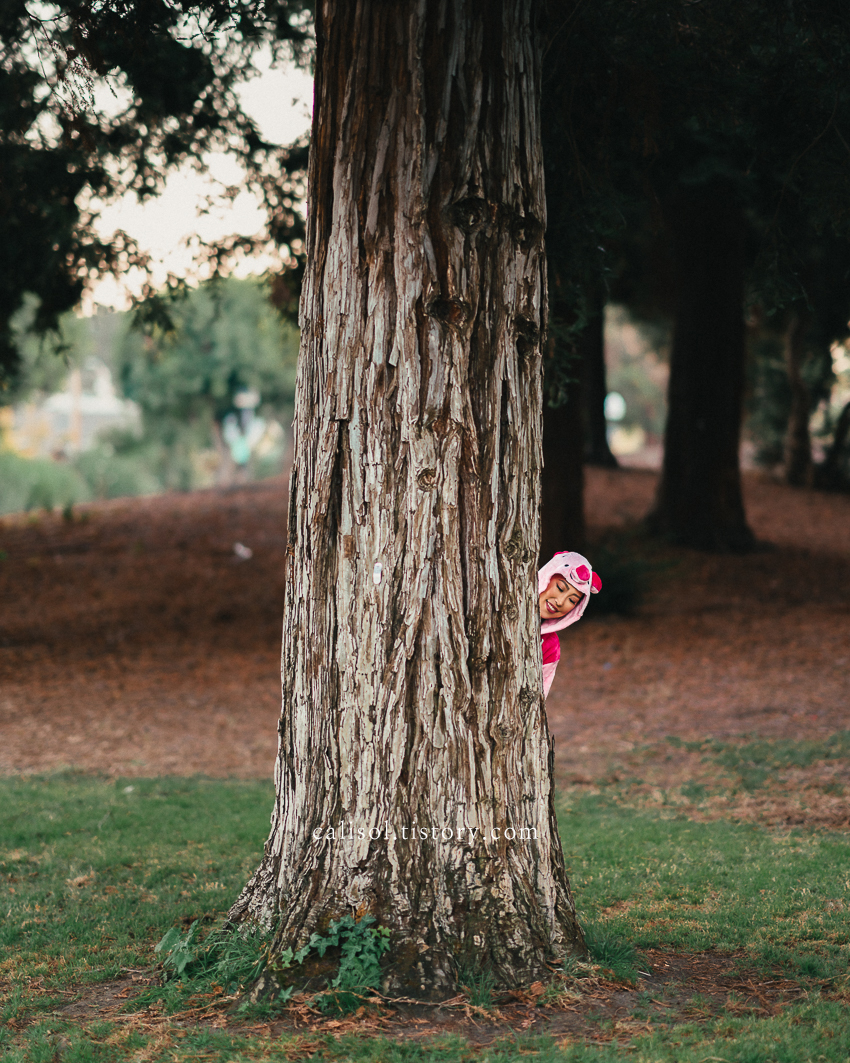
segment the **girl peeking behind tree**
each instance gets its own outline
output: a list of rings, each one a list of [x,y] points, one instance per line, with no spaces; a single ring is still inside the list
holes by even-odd
[[[586,608],[590,594],[598,592],[601,588],[601,579],[592,569],[586,558],[579,553],[565,551],[558,553],[538,571],[538,586],[541,623],[544,698],[548,695],[560,657],[560,644],[557,632],[571,625],[580,619]]]

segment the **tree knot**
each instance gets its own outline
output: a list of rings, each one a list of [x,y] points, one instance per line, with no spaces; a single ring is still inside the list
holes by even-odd
[[[522,316],[516,316],[514,320],[514,326],[517,350],[521,356],[526,357],[536,349],[540,338],[540,330],[532,319]]]
[[[517,211],[508,209],[507,213],[508,227],[512,238],[521,250],[527,252],[542,241],[544,230],[543,224],[533,213],[521,214]]]
[[[468,321],[470,316],[470,309],[467,303],[458,299],[435,299],[428,305],[427,312],[433,317],[451,326],[460,327]]]
[[[489,219],[490,212],[487,201],[480,197],[468,197],[454,203],[450,208],[449,215],[452,223],[470,236],[484,227]]]

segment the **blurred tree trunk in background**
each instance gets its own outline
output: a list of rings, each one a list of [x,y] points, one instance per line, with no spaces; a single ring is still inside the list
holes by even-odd
[[[663,470],[654,508],[648,519],[651,530],[676,542],[702,550],[736,551],[753,548],[754,538],[746,522],[741,487],[739,460],[745,361],[744,290],[743,260],[745,232],[743,215],[730,189],[718,181],[677,195],[667,214],[673,232],[676,264],[676,311],[670,370]]]
[[[844,407],[836,423],[832,443],[823,462],[814,468],[814,481],[816,487],[832,490],[847,490],[850,486],[850,478],[847,474],[847,460],[846,449],[850,440],[850,401]]]
[[[791,404],[784,447],[784,462],[785,476],[788,483],[797,486],[803,486],[811,483],[812,473],[812,460],[809,424],[811,405],[810,393],[802,374],[802,367],[807,353],[805,344],[807,319],[804,312],[792,312],[787,325],[784,338],[784,348],[785,360],[791,394]]]
[[[600,298],[595,293],[588,298],[590,313],[586,327],[567,341],[554,329],[549,341],[550,346],[547,373],[554,378],[544,397],[543,422],[543,467],[541,479],[541,565],[560,550],[583,550],[586,545],[586,529],[584,508],[584,465],[587,460],[589,432],[599,433],[598,422],[601,418],[601,443],[611,460],[589,463],[616,466],[616,461],[608,449],[604,414],[605,384],[604,339],[604,307]],[[553,301],[553,320],[562,322],[575,316],[574,306]],[[563,275],[549,261],[550,278],[556,292],[564,290]],[[587,399],[588,376],[595,401],[595,409],[591,412]],[[595,415],[597,423],[591,428],[589,423]]]
[[[595,300],[595,313],[579,338],[578,345],[581,357],[582,395],[585,420],[585,461],[591,465],[614,468],[619,464],[610,449],[607,434],[607,424],[604,408],[607,391],[604,332],[605,308],[603,300],[599,294]]]
[[[551,558],[555,552],[566,550],[584,551],[586,535],[584,512],[584,426],[582,414],[582,381],[577,379],[568,385],[566,402],[554,408],[544,403],[543,416],[543,468],[541,478],[541,536],[540,557],[541,565]]]
[[[533,29],[534,0],[363,0],[355,6],[324,0],[317,7],[316,89],[309,181],[308,260],[301,306],[302,337],[297,384],[282,657],[283,697],[274,813],[263,861],[231,912],[232,919],[279,920],[271,958],[302,945],[340,916],[370,914],[392,933],[384,988],[406,995],[439,997],[455,991],[460,965],[490,971],[501,988],[548,976],[551,963],[584,946],[567,880],[554,811],[551,748],[541,692],[540,624],[536,588],[541,450],[541,337],[546,321],[543,233],[545,213],[539,119],[540,53]]]

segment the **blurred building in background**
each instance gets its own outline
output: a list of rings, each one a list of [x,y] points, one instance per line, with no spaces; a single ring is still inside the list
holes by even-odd
[[[103,361],[95,357],[88,357],[82,366],[71,370],[62,391],[4,409],[2,423],[3,443],[5,447],[27,458],[68,458],[92,449],[97,443],[99,434],[110,429],[121,429],[141,432],[141,413],[137,404],[118,395],[114,386],[110,369]]]

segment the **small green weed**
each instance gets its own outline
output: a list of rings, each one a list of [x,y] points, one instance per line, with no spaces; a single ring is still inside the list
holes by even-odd
[[[340,964],[337,976],[330,982],[328,991],[318,998],[319,1007],[326,1012],[347,1014],[361,1005],[363,995],[372,990],[379,990],[381,982],[381,959],[390,946],[388,929],[374,926],[375,918],[368,914],[357,920],[347,914],[330,924],[325,935],[313,934],[307,946],[292,958],[301,963],[309,951],[315,951],[321,958],[329,948],[340,948]]]
[[[268,954],[268,935],[255,930],[231,929],[218,928],[207,935],[202,945],[197,939],[199,921],[195,920],[184,935],[178,928],[171,928],[153,950],[163,955],[162,964],[165,979],[178,978],[184,981],[201,978],[221,986],[228,993],[233,993],[257,979],[267,964]]]
[[[314,933],[307,944],[298,950],[286,949],[275,957],[269,953],[271,936],[255,932],[225,929],[214,931],[200,944],[197,939],[198,925],[196,921],[185,934],[176,928],[170,929],[156,947],[155,951],[163,954],[162,964],[166,979],[194,980],[196,993],[202,982],[219,985],[232,994],[254,982],[268,965],[279,977],[304,963],[311,953],[323,958],[329,949],[339,949],[340,961],[336,977],[329,982],[327,991],[316,995],[316,1004],[325,1012],[346,1014],[360,1006],[364,995],[380,989],[382,957],[389,948],[389,929],[376,927],[374,916],[366,915],[359,920],[347,915],[331,922],[325,934]],[[284,986],[272,1004],[286,1003],[295,991],[296,984]],[[243,1001],[242,1012],[249,1006]]]
[[[583,929],[589,957],[603,968],[613,974],[616,979],[632,984],[636,982],[639,971],[640,959],[635,948],[608,924],[603,922],[587,922]]]
[[[493,972],[477,963],[469,963],[461,966],[458,975],[458,983],[466,992],[471,1006],[489,1010],[493,1005],[493,996],[496,982]]]

